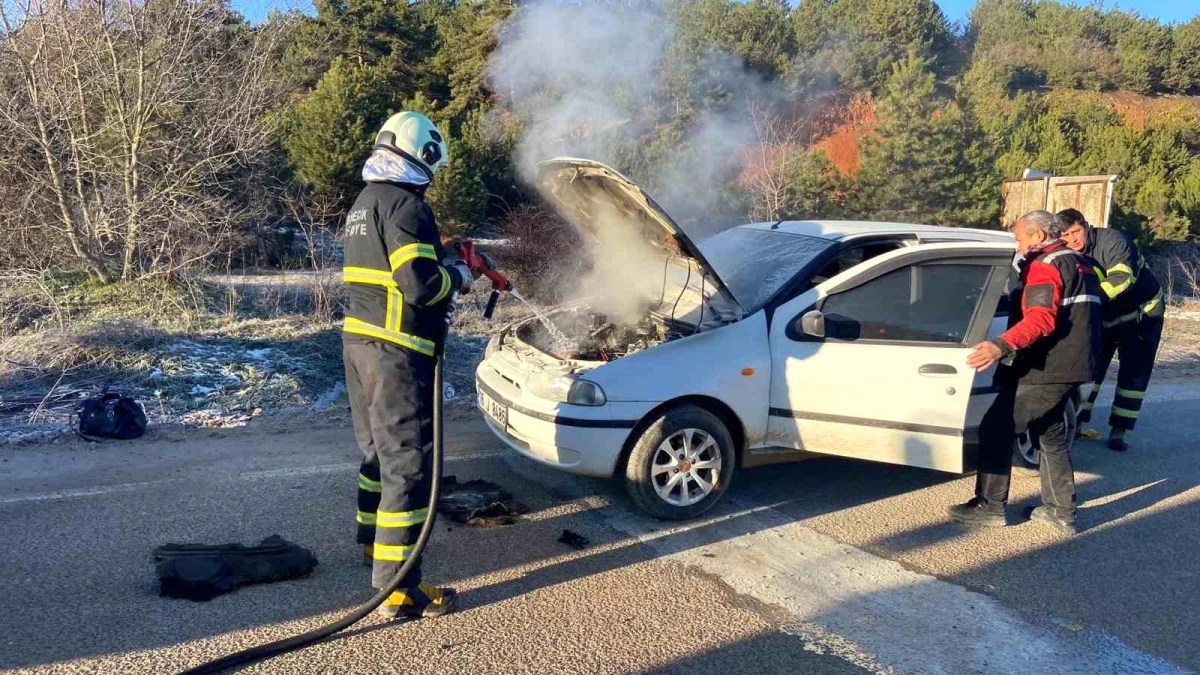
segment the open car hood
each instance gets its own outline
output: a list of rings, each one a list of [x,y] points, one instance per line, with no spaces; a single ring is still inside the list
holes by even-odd
[[[632,236],[639,236],[666,254],[690,259],[700,269],[711,285],[707,288],[720,296],[725,303],[741,312],[741,307],[693,241],[650,196],[628,178],[604,164],[591,160],[562,157],[540,162],[537,166],[536,185],[543,197],[552,203],[563,217],[598,240],[600,227],[629,227]],[[606,222],[614,211],[621,215],[621,223]]]

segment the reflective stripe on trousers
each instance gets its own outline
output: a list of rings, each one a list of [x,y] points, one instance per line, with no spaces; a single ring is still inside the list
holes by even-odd
[[[1116,390],[1108,422],[1113,429],[1132,430],[1138,421],[1151,377],[1163,326],[1163,316],[1142,316],[1137,320],[1106,328],[1104,332],[1104,345],[1100,363],[1101,373],[1105,373],[1115,356],[1119,356],[1119,361]],[[1096,382],[1081,407],[1078,419],[1081,423],[1090,422],[1092,412],[1101,384]]]
[[[358,483],[358,503],[355,517],[358,544],[373,544],[372,584],[378,589],[392,581],[400,567],[410,556],[422,526],[427,522],[430,487],[432,428],[433,359],[383,341],[361,341],[350,339],[343,342],[347,389],[350,399],[355,436],[363,456]],[[415,586],[422,580],[419,562],[400,583],[405,587]]]

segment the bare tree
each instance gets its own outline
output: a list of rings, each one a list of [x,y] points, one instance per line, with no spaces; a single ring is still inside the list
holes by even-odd
[[[803,155],[812,139],[813,116],[801,108],[782,110],[775,109],[770,102],[747,96],[746,103],[747,113],[754,127],[756,143],[745,150],[745,168],[740,181],[751,195],[751,219],[759,221],[774,221],[780,218],[787,203],[794,174],[794,165]]]
[[[336,232],[336,225],[343,212],[336,197],[319,195],[314,197],[303,195],[287,194],[285,185],[281,201],[286,207],[291,222],[295,224],[303,235],[304,251],[303,264],[311,269],[309,289],[312,305],[312,315],[331,324],[341,309],[343,283],[339,273],[341,266],[340,251],[332,235]]]
[[[235,224],[252,216],[257,204],[245,198],[270,152],[280,85],[274,70],[281,44],[282,24],[247,27],[219,0],[0,0],[0,141],[6,149],[0,163],[0,222],[9,222],[7,238],[21,237],[35,256],[70,259],[104,282],[151,272],[174,271],[219,251]]]

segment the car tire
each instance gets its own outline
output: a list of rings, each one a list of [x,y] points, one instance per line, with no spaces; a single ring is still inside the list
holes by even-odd
[[[698,517],[713,507],[721,498],[731,481],[736,462],[733,439],[725,424],[711,412],[693,405],[684,405],[664,411],[643,427],[631,450],[625,465],[625,487],[636,505],[655,518],[670,520],[684,520]]]
[[[1014,469],[1021,468],[1027,473],[1031,472],[1036,474],[1040,463],[1040,445],[1037,438],[1027,432],[1018,436],[1014,444]],[[1064,422],[1067,428],[1068,447],[1073,449],[1075,436],[1079,426],[1077,420],[1080,401],[1077,389],[1068,399],[1064,411]]]

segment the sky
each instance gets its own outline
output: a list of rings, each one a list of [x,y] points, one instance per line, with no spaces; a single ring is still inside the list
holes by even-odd
[[[1135,10],[1143,16],[1156,18],[1165,22],[1185,22],[1200,14],[1200,10],[1194,0],[1123,0],[1116,2],[1109,0],[1105,6],[1114,6],[1123,10]],[[311,12],[312,6],[310,0],[232,0],[233,7],[242,13],[251,21],[261,21],[272,8],[286,9],[296,8]],[[965,21],[976,0],[936,0],[951,21]]]
[[[308,13],[313,13],[311,0],[231,0],[232,7],[252,22],[262,21],[271,9],[279,9],[285,11],[291,9],[300,9]]]
[[[1192,0],[1123,0],[1119,1],[1107,0],[1104,5],[1126,11],[1134,10],[1144,17],[1158,19],[1164,22],[1187,22],[1200,13],[1200,7]],[[972,7],[976,4],[974,0],[936,0],[943,11],[951,21],[966,20]],[[1083,2],[1069,3],[1070,4],[1086,5],[1091,3]]]

